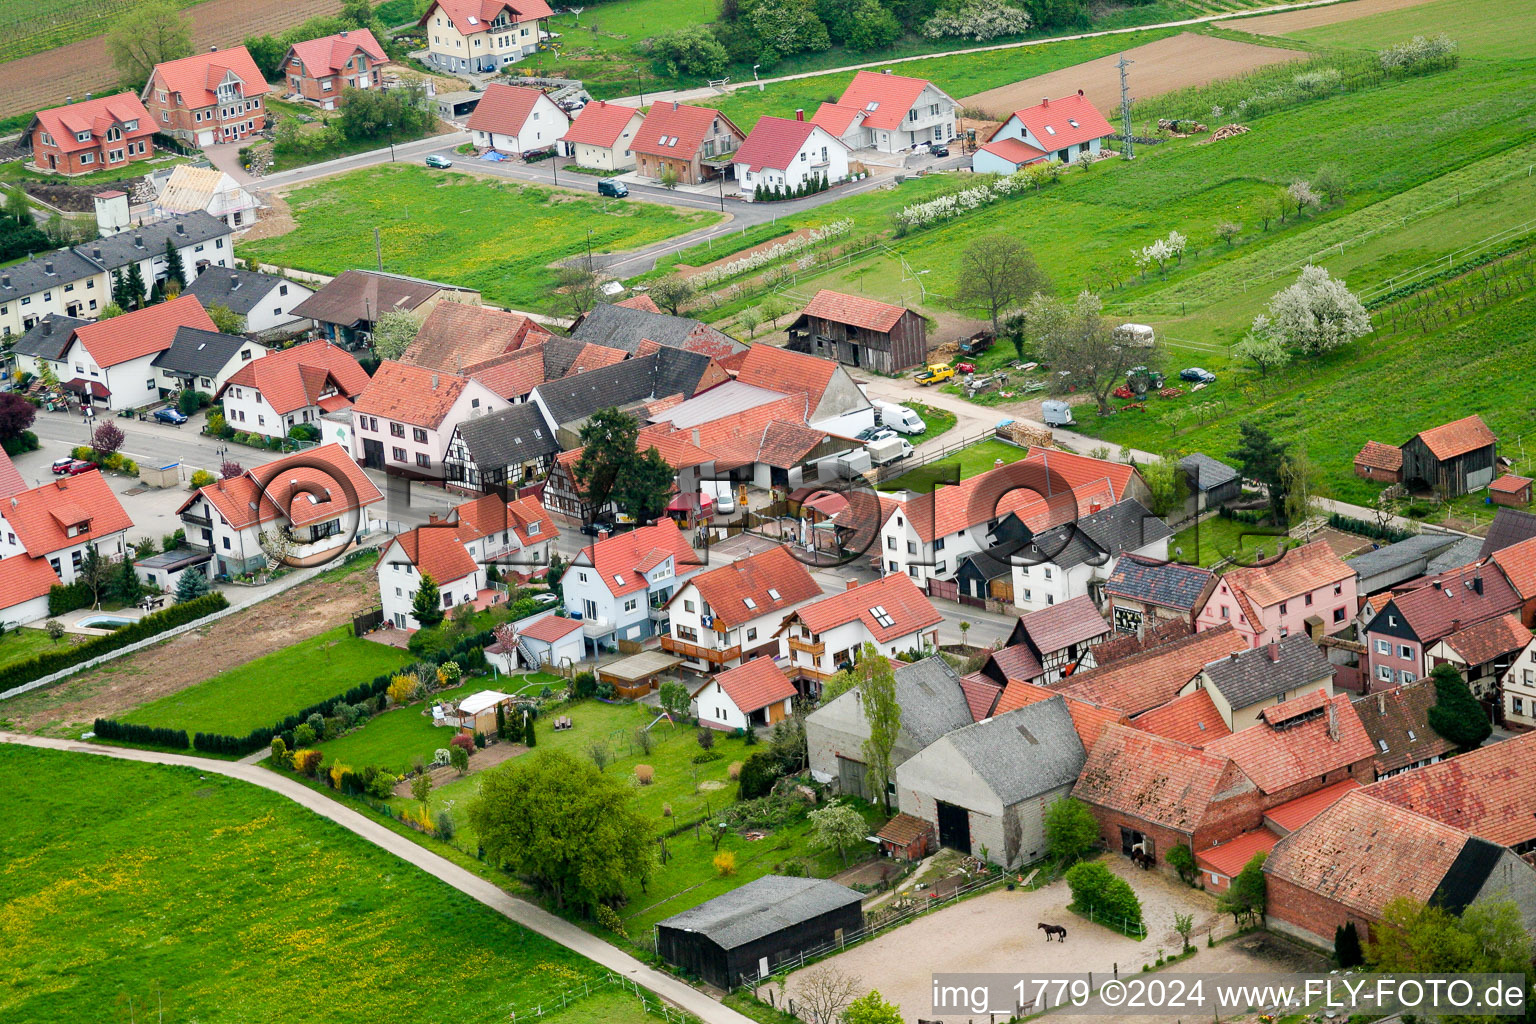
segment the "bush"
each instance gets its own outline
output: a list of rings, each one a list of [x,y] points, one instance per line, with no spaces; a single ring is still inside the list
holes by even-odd
[[[1172,847],[1167,850],[1165,857],[1169,865],[1175,868],[1181,878],[1186,884],[1190,884],[1196,876],[1198,871],[1195,859],[1189,847],[1181,844]]]
[[[92,606],[93,596],[90,587],[82,581],[77,581],[68,585],[56,584],[50,587],[48,605],[50,615],[57,615]]]
[[[296,744],[302,747],[306,747],[311,745],[316,741],[317,737],[316,730],[311,727],[307,722],[296,727],[294,731],[294,739]]]
[[[576,674],[573,681],[574,694],[579,698],[592,697],[596,690],[597,680],[595,674],[590,671],[584,671]]]
[[[487,740],[483,732],[477,730],[474,734],[473,739],[473,743],[476,748],[483,749],[485,748]]]
[[[8,456],[16,456],[37,450],[42,446],[36,434],[30,430],[24,430],[15,437],[5,439],[0,445]]]
[[[217,478],[212,473],[205,470],[197,470],[192,474],[190,482],[192,488],[196,489],[214,484]]]
[[[109,719],[96,719],[93,729],[96,739],[179,749],[185,749],[190,745],[185,730],[122,723]]]
[[[617,695],[617,691],[613,684],[603,680],[596,685],[595,695],[598,699],[608,701],[615,699]]]
[[[749,756],[743,764],[739,776],[740,799],[745,800],[755,799],[766,795],[771,791],[780,771],[780,765],[770,752],[760,752]]]
[[[433,821],[434,828],[442,839],[451,841],[456,833],[456,825],[450,811],[446,808],[442,808],[435,813]]]
[[[311,777],[315,776],[323,759],[323,751],[308,749],[295,750],[293,757],[293,767],[295,771]]]
[[[475,746],[474,740],[469,734],[460,732],[451,737],[449,741],[450,748],[457,748],[463,750],[466,755],[473,753]]]
[[[652,784],[654,780],[654,770],[653,766],[645,764],[637,764],[634,768],[634,775],[637,782],[642,786],[648,786]]]
[[[291,758],[285,741],[280,737],[274,737],[271,743],[270,756],[273,764],[280,768],[286,768],[291,767]]]
[[[735,853],[731,851],[719,851],[714,855],[712,862],[718,877],[728,877],[735,875],[737,866]]]
[[[701,764],[705,764],[722,759],[724,755],[715,751],[706,751],[697,755],[692,758],[692,763],[697,765]]]
[[[1130,885],[1099,862],[1081,862],[1068,870],[1065,876],[1073,897],[1073,907],[1082,913],[1106,917],[1123,929],[1134,930],[1142,926],[1142,912],[1140,903]]]

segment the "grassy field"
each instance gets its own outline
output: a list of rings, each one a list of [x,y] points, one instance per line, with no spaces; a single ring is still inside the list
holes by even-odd
[[[532,310],[553,309],[554,263],[585,253],[589,238],[593,254],[637,248],[718,222],[717,212],[685,211],[645,202],[604,202],[567,193],[455,172],[439,172],[398,164],[360,170],[303,186],[287,196],[298,227],[284,236],[241,244],[240,256],[330,275],[374,262],[373,228],[379,228],[385,270],[479,288],[486,301]]]
[[[995,439],[987,439],[963,449],[954,455],[916,468],[881,485],[881,491],[891,492],[905,490],[917,493],[926,493],[945,480],[953,483],[956,478],[954,467],[958,467],[958,479],[965,479],[993,468],[998,459],[1007,464],[1022,459],[1027,455],[1026,449]]]
[[[32,628],[16,628],[10,630],[0,637],[0,665],[5,665],[33,657],[56,646],[56,644],[44,630]],[[67,643],[69,638],[67,636],[56,643],[60,645]]]
[[[1259,551],[1273,556],[1279,543],[1289,548],[1296,543],[1272,528],[1246,524],[1213,516],[1178,532],[1168,541],[1171,560],[1193,565],[1209,566],[1226,558],[1251,562]]]
[[[6,746],[0,749],[0,768],[14,782],[49,798],[24,801],[0,841],[7,893],[0,934],[8,954],[0,968],[0,1018],[16,1022],[80,1020],[252,1021],[291,1017],[340,1022],[395,1020],[505,1021],[510,1009],[526,1007],[602,974],[595,965],[535,934],[282,797],[242,783],[183,769],[132,764],[83,755]]]
[[[414,661],[413,657],[399,649],[351,635],[351,626],[343,626],[214,676],[203,683],[156,700],[123,716],[126,722],[186,729],[189,734],[198,731],[238,735],[272,723],[317,701],[329,698]]]
[[[1524,0],[1479,0],[1474,5],[1458,0],[1436,0],[1428,3],[1286,34],[1286,38],[1293,38],[1318,47],[1382,49],[1415,35],[1433,37],[1443,32],[1456,39],[1463,57],[1532,60],[1533,53],[1527,28],[1531,6]]]

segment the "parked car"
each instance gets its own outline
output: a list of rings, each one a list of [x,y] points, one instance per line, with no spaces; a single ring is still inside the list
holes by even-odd
[[[54,475],[62,475],[68,472],[71,465],[77,461],[72,457],[65,457],[54,460],[51,466],[51,470]]]
[[[952,379],[955,375],[955,369],[946,364],[931,364],[923,371],[916,375],[915,380],[920,386],[928,386]]]
[[[1208,371],[1198,367],[1185,368],[1180,373],[1181,379],[1188,381],[1206,384],[1214,383],[1217,379],[1216,376]]]
[[[442,155],[432,154],[425,158],[425,165],[432,168],[445,169],[453,166],[452,160]]]
[[[153,418],[158,421],[179,426],[187,422],[188,417],[177,409],[173,407],[166,407],[154,411]]]
[[[590,536],[596,536],[601,532],[613,533],[613,525],[604,521],[594,521],[581,525],[580,533]]]
[[[67,475],[74,476],[98,469],[97,465],[89,461],[81,460],[72,460],[65,471]]]
[[[862,442],[874,442],[897,436],[897,432],[892,428],[884,426],[867,428],[856,435],[856,439]]]
[[[535,603],[541,606],[548,606],[557,603],[559,599],[555,594],[546,591],[533,596],[532,599]]]
[[[607,179],[601,179],[598,183],[597,191],[599,195],[617,198],[627,197],[628,193],[627,186],[624,182]]]
[[[930,154],[935,157],[948,157],[950,153],[947,145],[935,145],[930,150]]]

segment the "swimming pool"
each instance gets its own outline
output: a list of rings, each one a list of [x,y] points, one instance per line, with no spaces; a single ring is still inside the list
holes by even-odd
[[[132,624],[135,620],[118,616],[100,615],[81,620],[77,625],[83,628],[88,628],[112,630],[117,630]]]

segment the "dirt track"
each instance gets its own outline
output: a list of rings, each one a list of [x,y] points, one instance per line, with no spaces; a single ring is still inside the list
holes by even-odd
[[[1132,97],[1142,99],[1221,78],[1229,77],[1271,64],[1300,59],[1306,55],[1299,52],[1188,33],[1183,33],[1124,51],[1124,55],[1136,63],[1128,70]],[[1041,98],[1066,95],[1081,89],[1096,108],[1110,116],[1120,105],[1120,83],[1115,54],[963,98],[961,102],[964,107],[978,107],[1001,120],[1014,110],[1040,103]]]
[[[1430,0],[1352,0],[1352,2],[1215,23],[1221,28],[1267,35],[1280,35],[1309,28],[1352,20],[1383,12],[1419,5]]]
[[[119,80],[110,62],[103,37],[98,37],[0,64],[0,118],[63,104],[67,97],[82,101],[87,91],[111,90]],[[248,36],[279,33],[312,17],[336,14],[339,0],[208,0],[183,12],[192,17],[194,50],[237,45]]]

